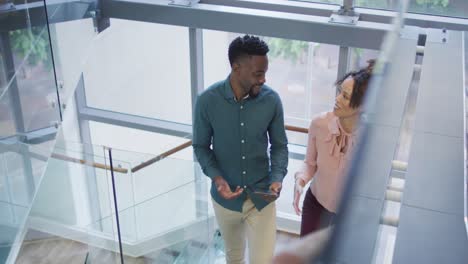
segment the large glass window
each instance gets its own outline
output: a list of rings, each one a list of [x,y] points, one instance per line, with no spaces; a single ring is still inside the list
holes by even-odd
[[[149,23],[112,19],[110,28],[106,29],[95,43],[90,55],[84,74],[87,104],[91,107],[159,119],[168,120],[181,123],[191,124],[191,101],[188,29],[183,27],[171,26]]]
[[[460,17],[468,17],[468,1],[464,0],[411,0],[410,5],[408,11],[410,12],[427,14],[447,16]],[[387,0],[355,0],[354,5],[359,7],[363,7],[394,10],[398,7],[399,1]]]
[[[57,105],[57,96],[49,39],[49,35],[46,27],[42,26],[37,26],[29,28],[16,30],[5,33],[0,36],[3,40],[2,61],[4,70],[3,73],[6,77],[2,84],[4,95],[1,103],[6,107],[6,100],[10,100],[9,110],[5,109],[5,113],[12,112],[16,117],[16,129],[20,132],[26,132],[46,127],[53,125],[53,122],[59,120],[59,112]]]
[[[292,1],[308,2],[320,3],[333,4],[341,5],[343,4],[343,0],[294,0]]]
[[[156,156],[188,141],[189,139],[185,138],[162,134],[125,127],[90,121],[90,127],[91,141],[93,145],[108,146],[116,149],[125,150],[130,152],[147,153]],[[190,147],[171,155],[171,157],[187,160],[193,160],[192,148]]]
[[[354,2],[354,6],[359,7],[375,8],[380,9],[394,9],[393,1],[385,0],[355,0]]]
[[[358,48],[350,48],[350,58],[349,65],[348,65],[350,70],[356,70],[365,67],[367,67],[368,63],[367,65],[368,60],[374,59],[378,59],[379,54],[379,50],[373,50]]]
[[[286,124],[295,126],[308,127],[311,119],[320,112],[331,110],[334,104],[335,92],[334,83],[337,77],[339,46],[284,39],[265,37],[264,39],[268,44],[270,49],[269,56],[269,69],[266,76],[267,84],[280,94],[283,104]],[[217,81],[222,80],[228,76],[230,69],[227,53],[228,47],[231,41],[240,34],[234,33],[204,30],[204,72],[205,88]],[[288,133],[289,143],[306,144],[306,136],[296,133]]]

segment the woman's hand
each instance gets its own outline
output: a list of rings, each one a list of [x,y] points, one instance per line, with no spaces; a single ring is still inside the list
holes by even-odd
[[[299,204],[300,198],[304,188],[305,184],[304,180],[303,180],[300,178],[296,178],[294,190],[294,195],[293,206],[297,215],[301,215],[301,210],[299,206]]]

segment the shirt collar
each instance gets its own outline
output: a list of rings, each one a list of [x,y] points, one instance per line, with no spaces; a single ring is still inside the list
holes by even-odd
[[[244,100],[250,97],[250,95],[248,94],[246,95],[241,99]],[[238,101],[236,97],[234,97],[234,100],[237,102]]]
[[[332,142],[330,149],[330,155],[334,156],[345,155],[348,159],[350,154],[349,149],[353,148],[356,142],[357,136],[359,132],[360,127],[348,134],[342,127],[338,117],[332,112],[328,113],[331,117],[328,122],[328,126],[329,132],[326,138],[326,142]],[[341,140],[337,140],[338,137]]]
[[[229,100],[230,99],[232,99],[237,102],[237,100],[232,88],[232,87],[230,83],[230,76],[229,74],[224,83],[223,89],[222,91],[225,98]],[[241,99],[243,100],[249,98],[249,94],[248,94]]]
[[[328,127],[329,131],[331,134],[339,135],[343,134],[342,135],[348,136],[352,135],[356,133],[356,131],[351,132],[351,133],[346,132],[342,127],[338,117],[332,112],[330,113],[331,117],[328,123]]]
[[[224,83],[224,85],[222,91],[223,94],[226,99],[234,99],[235,101],[235,96],[232,89],[230,82],[230,76],[229,74]]]

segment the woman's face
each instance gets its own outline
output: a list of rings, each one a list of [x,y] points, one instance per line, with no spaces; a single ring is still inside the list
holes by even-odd
[[[344,118],[351,117],[355,115],[358,115],[360,111],[360,107],[354,108],[353,109],[350,105],[351,97],[353,91],[354,83],[354,79],[350,77],[343,81],[343,83],[338,88],[339,92],[335,100],[335,105],[333,110],[334,114],[338,117]]]

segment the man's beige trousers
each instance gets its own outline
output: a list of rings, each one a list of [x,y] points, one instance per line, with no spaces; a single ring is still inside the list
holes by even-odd
[[[270,264],[273,257],[276,239],[276,206],[274,201],[260,211],[256,209],[252,201],[248,199],[244,202],[242,212],[232,211],[221,206],[212,199],[215,215],[225,244],[226,256],[226,264],[245,264],[245,247],[247,238],[249,260],[249,264]]]

